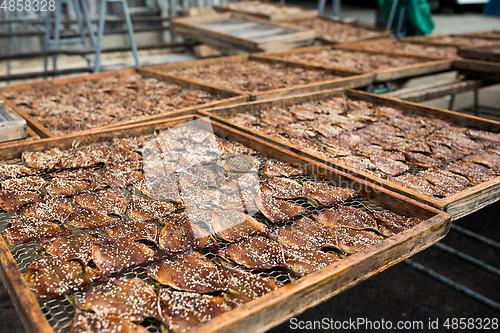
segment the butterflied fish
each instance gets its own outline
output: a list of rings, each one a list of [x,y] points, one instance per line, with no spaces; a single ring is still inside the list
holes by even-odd
[[[68,218],[68,224],[79,229],[92,229],[108,225],[113,223],[117,221],[107,215],[91,209],[77,206],[73,211]]]
[[[467,156],[467,160],[468,160],[472,162],[481,164],[486,166],[493,170],[495,173],[500,174],[500,156],[484,151],[479,151],[471,155]]]
[[[334,228],[339,243],[339,247],[346,253],[355,253],[380,242],[384,239],[374,232],[370,231],[363,230],[359,230],[348,228]]]
[[[10,213],[17,211],[20,208],[25,205],[42,201],[42,197],[38,193],[30,191],[10,191],[0,190],[0,207],[6,211]]]
[[[75,201],[82,206],[90,209],[95,210],[104,214],[114,214],[122,217],[126,210],[127,206],[126,200],[120,190],[116,188],[111,189],[94,192],[89,192],[75,197]]]
[[[82,150],[89,159],[90,160],[92,165],[94,165],[102,163],[106,163],[109,158],[110,158],[112,150],[106,143],[101,143],[101,144],[88,147],[82,148]]]
[[[386,236],[391,236],[397,234],[414,226],[422,222],[420,219],[412,217],[411,218],[399,215],[391,212],[383,211],[372,211],[373,215],[377,221],[378,229]]]
[[[156,243],[156,238],[158,234],[158,229],[156,225],[151,223],[138,221],[120,221],[102,228],[107,233],[113,238],[131,241],[146,240],[151,242]]]
[[[432,184],[438,187],[443,193],[446,196],[459,192],[472,185],[472,184],[467,178],[446,170],[436,169],[429,169],[425,171],[420,173],[421,178],[422,177]]]
[[[268,160],[265,165],[264,172],[267,176],[272,177],[285,177],[296,176],[305,174],[304,171],[294,167],[289,164],[276,160]]]
[[[429,146],[425,143],[421,141],[414,141],[402,140],[404,141],[397,142],[393,142],[381,145],[387,150],[395,150],[407,153],[430,153],[431,151]]]
[[[122,318],[111,316],[104,316],[89,312],[78,311],[75,316],[69,333],[87,333],[91,332],[108,333],[148,333],[149,331],[144,327]]]
[[[223,191],[233,193],[244,190],[251,187],[260,186],[260,181],[258,175],[255,173],[234,173],[218,170],[217,175],[216,173],[217,188]]]
[[[425,195],[432,196],[444,196],[443,192],[440,188],[433,185],[423,178],[421,177],[409,174],[399,176],[395,177],[390,177],[388,180],[392,183],[418,192]]]
[[[38,175],[38,171],[33,169],[28,168],[24,166],[18,165],[0,164],[0,181],[3,181],[8,179],[15,178],[30,176],[34,176]]]
[[[249,155],[234,155],[226,158],[223,162],[224,167],[227,171],[244,172],[256,172],[259,170],[260,162],[257,158]]]
[[[269,125],[278,127],[294,122],[295,120],[291,113],[281,108],[273,107],[274,108],[265,109],[260,111],[260,116],[263,122]]]
[[[207,167],[203,166],[194,166],[186,170],[182,170],[177,173],[179,183],[181,187],[196,187],[201,189],[211,187],[217,187],[216,175]]]
[[[442,162],[439,159],[419,153],[413,152],[405,152],[405,156],[407,160],[415,165],[428,168],[437,167],[438,167],[442,166]]]
[[[65,196],[73,196],[84,192],[94,188],[94,185],[86,181],[80,180],[76,180],[60,178],[52,178],[48,184],[45,189],[48,194],[55,197],[60,195]]]
[[[429,144],[431,148],[432,154],[438,158],[445,160],[455,160],[464,157],[464,155],[459,153],[455,151],[451,148],[447,146],[439,144]]]
[[[106,164],[112,165],[114,164],[118,164],[127,161],[138,161],[142,160],[142,159],[141,155],[129,150],[120,148],[115,148],[115,149],[111,151],[106,162]]]
[[[95,243],[93,244],[92,253],[92,258],[94,262],[104,276],[108,277],[127,268],[144,264],[149,262],[158,260],[154,251],[144,244],[120,239],[112,239],[100,239]]]
[[[286,247],[301,249],[313,249],[336,248],[338,244],[335,234],[332,229],[329,228],[324,225],[317,222],[306,217],[304,217],[294,222],[289,226],[278,228],[276,231],[276,240],[281,244]]]
[[[289,111],[291,113],[300,120],[312,120],[316,119],[317,115],[312,105],[302,104],[298,104],[296,105],[290,106]]]
[[[181,189],[182,203],[183,201],[184,206],[196,207],[197,206],[206,206],[210,205],[219,206],[221,201],[223,197],[223,193],[217,190],[211,189],[205,189],[194,186],[190,186],[190,184],[184,184],[187,186],[182,186]]]
[[[209,321],[213,318],[225,312],[231,310],[231,306],[227,303],[223,297],[204,295],[192,292],[183,292],[166,289],[161,289],[159,293],[159,299],[158,306],[162,322],[172,331],[178,333],[183,333],[201,324]]]
[[[161,178],[149,178],[149,177],[135,185],[136,188],[152,199],[161,200],[177,201],[181,201],[179,185],[176,182],[169,179]]]
[[[51,222],[27,217],[25,216],[16,215],[7,221],[7,225],[2,233],[11,246],[13,246],[26,243],[36,239],[47,237],[53,237],[63,232],[59,225]]]
[[[372,172],[377,169],[377,168],[374,163],[370,161],[371,160],[367,158],[362,156],[351,156],[339,157],[332,159],[333,161],[341,163],[354,168],[360,170],[368,172]]]
[[[192,250],[199,250],[217,245],[211,234],[196,224],[191,222],[189,213],[184,212],[179,214],[173,214],[162,220],[164,227],[160,234],[158,243],[160,248],[164,249],[170,253],[185,252]]]
[[[125,138],[115,139],[113,143],[119,148],[128,150],[140,152],[146,144],[149,141],[145,139],[143,135],[139,135],[141,136],[129,137],[131,138]]]
[[[24,212],[26,216],[40,219],[44,220],[64,222],[73,211],[73,206],[72,208],[71,202],[68,198],[58,197],[50,197],[47,201],[43,202],[37,202],[28,207]]]
[[[248,268],[262,269],[285,268],[286,266],[284,259],[283,250],[282,246],[275,242],[262,237],[253,238],[248,238],[238,243],[234,243],[230,245],[224,250],[219,252],[223,257],[227,257],[235,262]]]
[[[166,259],[161,264],[147,267],[147,271],[148,275],[160,283],[179,290],[196,292],[201,293],[206,293],[225,290],[218,268],[208,259],[196,252],[190,253],[183,253],[170,260]]]
[[[118,171],[119,172],[107,170],[103,174],[103,182],[112,187],[126,187],[140,182],[143,178],[142,172],[136,170]]]
[[[96,240],[96,238],[86,233],[81,233],[81,234],[70,236],[59,236],[53,239],[41,243],[46,252],[63,260],[72,260],[76,259],[80,260],[84,263],[88,263],[92,258],[92,246]]]
[[[304,196],[304,191],[302,185],[296,181],[291,179],[278,177],[269,178],[261,184],[261,188],[262,192],[266,194],[275,198],[284,199],[292,199]]]
[[[137,278],[122,278],[118,279],[110,279],[107,283],[93,287],[82,295],[77,296],[78,306],[82,309],[94,311],[97,315],[106,315],[115,316],[132,321],[141,321],[147,318],[158,318],[157,305],[157,296],[152,286]]]
[[[213,218],[212,226],[215,234],[224,239],[232,242],[241,240],[250,236],[264,233],[267,229],[266,225],[259,222],[249,215],[235,210],[227,210],[214,209],[212,212],[212,220]]]
[[[72,261],[66,261],[56,257],[48,256],[46,257],[40,257],[31,262],[28,266],[25,278],[30,289],[35,295],[38,301],[46,301],[78,290],[101,278],[101,275],[95,270],[78,262]]]
[[[370,159],[380,171],[392,176],[397,176],[402,174],[409,170],[409,166],[402,162],[394,160],[390,158],[381,156],[371,156]]]
[[[491,143],[496,143],[500,142],[500,134],[487,131],[478,130],[474,129],[468,129],[467,131],[467,135],[475,139],[477,139]]]
[[[128,217],[134,220],[148,222],[164,218],[177,210],[177,206],[171,203],[167,203],[159,201],[153,200],[148,199],[137,196],[133,196],[131,200],[129,200],[127,210]]]
[[[307,211],[306,209],[293,203],[278,199],[272,197],[265,194],[263,194],[255,198],[256,203],[261,213],[270,220],[274,223],[278,224],[283,223],[293,218],[306,213]]]
[[[331,253],[326,253],[321,251],[309,249],[284,249],[284,254],[286,266],[291,270],[293,274],[300,277],[322,269],[331,264],[341,259],[339,255]]]
[[[348,200],[358,197],[359,195],[357,192],[349,188],[338,187],[320,183],[308,182],[304,182],[303,187],[305,195],[308,198],[319,201],[322,205],[327,206],[331,206],[342,203]]]
[[[48,183],[44,179],[38,176],[27,176],[29,177],[18,178],[14,178],[2,181],[1,184],[2,189],[9,191],[39,191]]]
[[[85,154],[85,152],[80,149],[70,149],[64,151],[59,161],[55,166],[58,169],[64,170],[67,169],[71,169],[84,168],[92,166],[92,162],[90,158]]]
[[[235,155],[239,154],[248,155],[256,155],[259,153],[258,152],[238,142],[229,140],[218,144],[219,148],[222,155]]]
[[[486,167],[472,162],[466,161],[461,160],[453,163],[448,166],[448,170],[452,172],[460,174],[468,178],[469,181],[474,184],[479,184],[487,181],[495,177],[495,173],[490,169]]]
[[[83,169],[70,170],[66,170],[59,172],[50,174],[52,177],[57,178],[72,180],[84,180],[88,181],[93,182],[97,181],[98,177],[98,174],[92,169],[85,169],[81,168]]]
[[[367,230],[365,229],[377,230],[377,225],[376,221],[373,217],[362,211],[352,207],[342,206],[338,206],[323,211],[314,215],[314,218],[318,221],[329,227],[343,227],[355,229],[360,230]]]
[[[225,267],[221,267],[220,272],[228,292],[225,293],[230,302],[236,306],[240,306],[248,302],[275,290],[279,287],[278,283],[273,279],[264,277],[237,269]]]
[[[31,167],[38,170],[48,170],[53,169],[60,160],[64,153],[58,148],[53,148],[48,150],[43,151],[33,152],[26,151],[22,153],[22,159]]]

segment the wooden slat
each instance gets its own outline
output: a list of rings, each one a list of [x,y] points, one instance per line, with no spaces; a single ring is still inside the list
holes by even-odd
[[[233,9],[229,8],[230,4],[223,4],[215,6],[213,8],[219,12],[225,12],[227,11],[245,14],[264,19],[272,21],[283,21],[293,19],[304,19],[313,18],[318,16],[318,10],[288,4],[274,3],[258,1],[258,3],[263,3],[268,5],[272,5],[278,8],[292,9],[291,8],[298,10],[293,13],[288,13],[284,12],[280,13],[259,13],[253,12],[243,9]],[[252,5],[256,3],[256,1],[239,1],[238,5],[252,4]]]
[[[500,53],[498,52],[488,51],[492,48],[495,48],[496,50],[500,49],[500,44],[493,46],[482,47],[470,48],[459,48],[458,55],[462,57],[467,58],[479,60],[496,62],[500,62]],[[500,43],[500,38],[499,41]]]
[[[487,73],[485,74],[500,76],[500,63],[494,63],[496,62],[478,60],[468,59],[456,59],[453,64],[456,69],[462,70],[466,70],[472,72]]]

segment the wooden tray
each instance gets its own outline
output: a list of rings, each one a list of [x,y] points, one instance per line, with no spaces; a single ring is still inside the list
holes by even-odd
[[[260,1],[241,1],[239,2],[222,4],[213,7],[217,12],[235,12],[245,14],[272,21],[283,21],[293,19],[305,19],[317,17],[319,15],[318,10],[294,5]],[[248,8],[248,6],[254,6],[259,5],[271,6],[277,12],[266,13],[252,8]],[[230,8],[233,6],[239,6],[236,8]]]
[[[410,78],[449,70],[452,66],[452,59],[437,60],[426,57],[421,57],[413,56],[413,58],[418,58],[426,61],[426,62],[398,67],[383,69],[372,72],[375,76],[373,81],[377,82],[382,82],[405,78]],[[279,52],[268,52],[255,54],[251,55],[253,59],[269,59],[280,60],[279,56],[286,54],[294,54],[311,51],[311,52],[320,50],[333,49],[338,48],[335,46],[313,46],[310,47]],[[289,63],[295,63],[299,65],[327,69],[334,69],[353,72],[354,70],[342,67],[342,65],[336,66],[323,66],[305,61],[294,61],[288,60]],[[384,53],[372,52],[364,52],[367,53],[388,55]],[[405,57],[400,55],[392,55],[395,57]],[[363,71],[358,71],[358,73],[367,73]],[[365,51],[356,51],[360,53]]]
[[[453,34],[453,36],[457,36],[474,38],[489,39],[493,39],[500,40],[500,30],[491,30],[489,31],[475,32],[459,34]]]
[[[466,59],[458,59],[454,61],[454,67],[460,71],[460,73],[467,75],[469,77],[481,78],[482,79],[500,82],[500,62],[496,62],[480,60]]]
[[[312,26],[316,33],[316,40],[324,44],[337,44],[352,43],[369,40],[389,37],[392,32],[383,28],[375,27],[358,23],[334,19],[328,16],[320,16],[316,18],[300,19],[288,20],[287,23],[297,26],[307,27]],[[349,29],[355,30],[359,29],[368,30],[367,34],[360,36],[354,36],[353,38],[340,40],[335,34],[330,34],[321,29],[321,25],[315,24],[316,20],[320,20],[324,24],[328,24],[338,28],[339,25],[346,29],[351,28]]]
[[[485,47],[475,48],[460,48],[458,51],[458,55],[464,58],[496,62],[500,62],[500,43],[495,45]],[[496,50],[497,52],[492,51]]]
[[[371,174],[332,160],[326,160],[321,156],[313,152],[301,150],[286,141],[274,138],[248,128],[239,126],[224,119],[224,115],[257,111],[265,108],[274,107],[284,108],[295,104],[320,100],[339,96],[343,96],[398,108],[417,115],[446,120],[451,122],[458,126],[480,129],[500,133],[500,122],[493,121],[477,117],[465,115],[455,112],[414,103],[349,89],[345,90],[338,89],[323,92],[273,100],[243,104],[229,108],[217,108],[204,110],[200,113],[223,124],[237,128],[249,134],[292,151],[354,175],[402,194],[406,196],[442,210],[450,214],[453,220],[458,219],[482,208],[500,199],[500,176],[445,198],[435,198],[395,184]]]
[[[32,87],[36,87],[56,85],[63,85],[67,83],[89,81],[100,78],[131,74],[138,72],[144,76],[155,77],[162,81],[170,83],[174,83],[184,88],[191,89],[199,89],[221,97],[223,99],[200,105],[182,108],[154,115],[150,115],[117,122],[100,127],[88,130],[80,131],[82,133],[89,133],[98,129],[114,127],[127,124],[143,122],[166,118],[174,117],[196,113],[201,108],[235,104],[247,101],[248,97],[244,94],[240,94],[220,88],[203,86],[193,82],[188,82],[154,73],[144,73],[135,69],[125,69],[121,70],[111,71],[48,80],[17,84],[4,87],[0,89],[0,98],[9,106],[23,117],[31,128],[42,138],[58,136],[45,126],[36,119],[28,114],[1,94],[7,91],[22,91]]]
[[[471,42],[476,43],[478,42],[482,44],[481,46],[485,46],[490,45],[497,43],[496,41],[491,39],[485,38],[471,38],[470,36],[458,35],[454,35],[440,34],[442,35],[418,36],[410,37],[406,37],[402,39],[404,41],[434,45],[449,46],[463,47],[467,47],[480,46],[478,45],[470,45]],[[445,40],[449,37],[454,37],[461,38],[458,40]]]
[[[379,205],[396,213],[422,218],[423,222],[416,226],[314,273],[310,274],[247,304],[217,317],[205,324],[195,328],[189,332],[262,332],[302,312],[409,257],[430,246],[444,237],[450,228],[450,215],[433,208],[359,179],[305,157],[286,150],[227,126],[204,119],[204,124],[211,125],[216,134],[225,138],[238,141],[261,152],[265,156],[304,166],[310,175],[330,180],[338,185],[354,187],[361,192],[362,196]],[[0,274],[28,332],[54,332],[34,296],[30,291],[4,239],[0,236]],[[22,150],[39,150],[52,147],[69,148],[75,142],[79,142],[83,145],[110,140],[116,137],[127,137],[142,134],[146,135],[158,130],[182,124],[201,117],[193,116],[185,116],[177,118],[125,126],[85,135],[74,134],[65,138],[48,138],[24,145],[17,144],[8,149],[0,150],[1,159],[19,158]]]
[[[171,21],[171,28],[172,33],[181,35],[216,48],[231,49],[237,49],[249,52],[277,50],[289,49],[313,44],[315,35],[314,30],[309,30],[290,25],[263,20],[236,13],[228,12],[200,16],[176,18]]]
[[[265,91],[251,92],[235,89],[229,90],[236,94],[248,95],[250,100],[258,100],[303,94],[309,92],[318,91],[340,87],[347,87],[354,88],[366,86],[373,82],[373,74],[356,73],[350,71],[335,69],[325,69],[314,66],[303,65],[285,61],[278,61],[270,59],[259,58],[255,60],[271,63],[282,63],[288,65],[286,66],[326,70],[325,71],[330,74],[344,76],[343,78],[326,81],[312,83],[300,86],[295,86]],[[148,73],[170,77],[179,81],[211,87],[215,89],[219,87],[209,83],[200,79],[191,79],[176,75],[166,74],[167,70],[187,67],[204,66],[214,64],[222,64],[230,62],[243,62],[254,59],[252,55],[245,54],[240,55],[192,61],[171,64],[145,67],[141,68],[141,72]]]
[[[396,39],[392,38],[390,39],[381,39],[345,44],[337,44],[334,48],[341,49],[359,51],[367,51],[388,54],[408,56],[412,56],[416,55],[424,56],[428,58],[437,60],[442,59],[457,58],[456,54],[453,57],[437,56],[422,49],[422,54],[417,54],[409,52],[405,52],[405,50],[397,49],[384,49],[383,47],[387,45],[388,46],[396,42],[400,42],[406,44],[422,44],[420,43],[412,43],[403,41],[399,41]],[[456,53],[459,47],[452,46],[436,45],[420,45],[424,47],[443,48],[450,48],[454,49]]]

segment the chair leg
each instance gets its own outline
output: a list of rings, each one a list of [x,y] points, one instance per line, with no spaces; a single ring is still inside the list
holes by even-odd
[[[100,57],[102,41],[104,29],[106,10],[107,1],[105,0],[100,0],[100,15],[99,20],[98,35],[95,48],[96,48],[95,55],[94,68],[94,72],[99,72],[100,68]]]
[[[138,53],[137,46],[135,42],[134,31],[133,33],[133,28],[128,7],[126,0],[122,0],[124,14],[126,22],[129,38],[133,53],[137,69],[138,68],[140,67],[140,63],[138,57]]]

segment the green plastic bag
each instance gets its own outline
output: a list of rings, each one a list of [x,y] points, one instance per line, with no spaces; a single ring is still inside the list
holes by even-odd
[[[407,36],[427,35],[433,31],[434,25],[428,5],[426,0],[399,0],[395,15],[391,29],[396,30],[401,12],[401,8],[405,8],[407,20]],[[385,20],[387,21],[389,17],[393,1],[394,0],[379,0],[379,3],[383,11]]]

